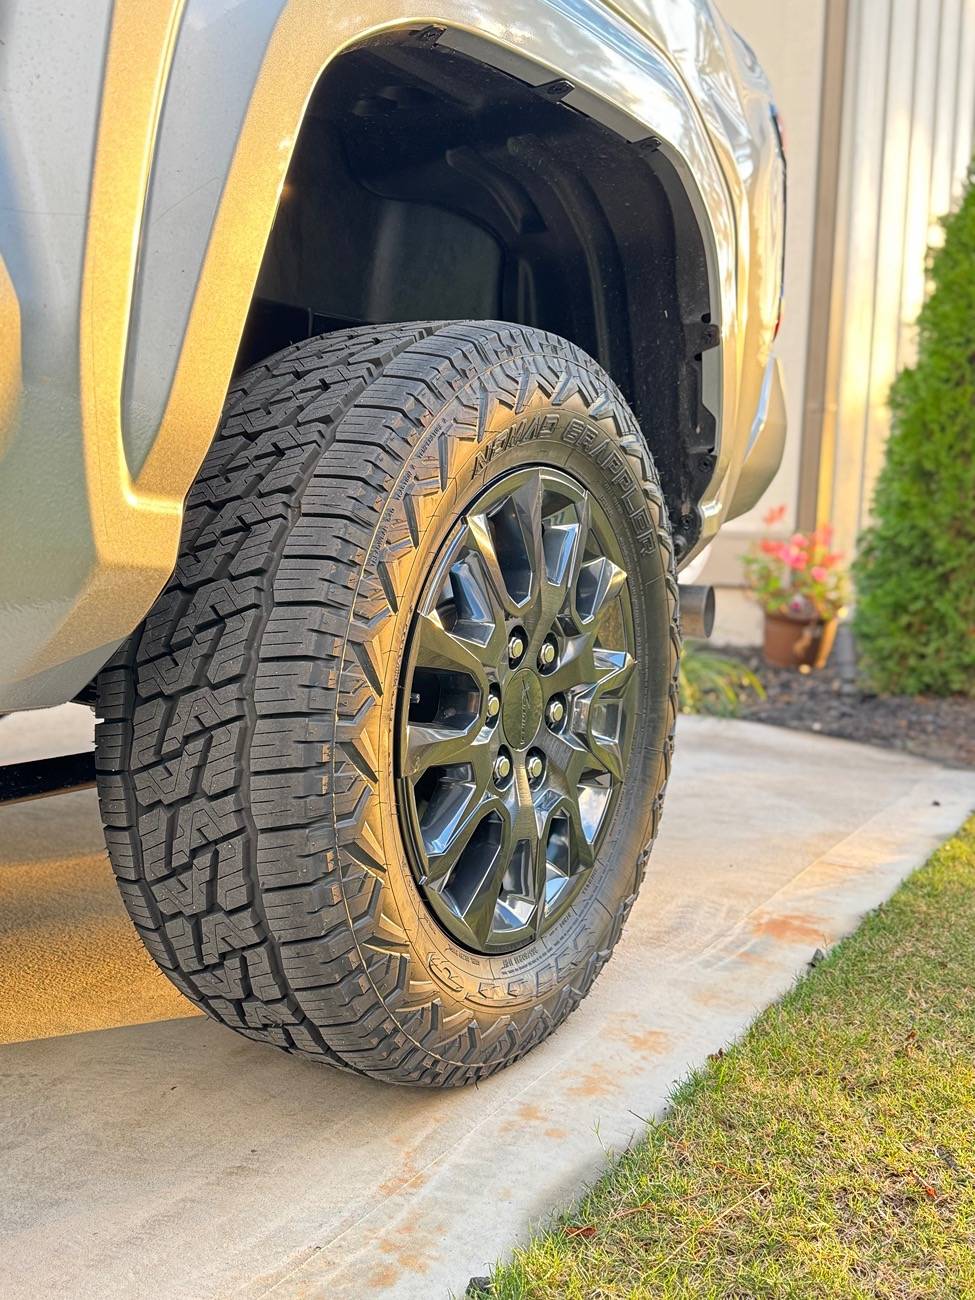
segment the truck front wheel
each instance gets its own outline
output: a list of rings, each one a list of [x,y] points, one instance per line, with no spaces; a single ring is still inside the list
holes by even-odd
[[[534,329],[489,322],[374,326],[331,334],[293,346],[243,374],[231,390],[218,435],[189,496],[178,564],[166,591],[98,680],[97,780],[109,849],[126,907],[154,959],[188,998],[213,1017],[253,1038],[379,1079],[418,1085],[464,1085],[511,1063],[547,1036],[582,1000],[615,944],[640,884],[670,767],[679,647],[671,538],[654,467],[633,416],[606,373],[571,343]]]

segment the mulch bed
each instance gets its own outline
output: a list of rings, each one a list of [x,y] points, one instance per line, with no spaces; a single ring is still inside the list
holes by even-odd
[[[743,718],[899,750],[955,767],[975,767],[975,698],[885,697],[862,692],[849,672],[842,672],[832,664],[823,670],[806,674],[768,667],[758,651],[727,650],[726,652],[747,664],[762,682],[768,695],[764,701],[749,697],[740,714]]]

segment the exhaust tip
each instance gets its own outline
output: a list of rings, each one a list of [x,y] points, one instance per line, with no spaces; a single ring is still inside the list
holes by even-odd
[[[689,638],[708,639],[711,635],[714,627],[716,601],[714,589],[711,585],[679,585],[679,616],[682,635]]]

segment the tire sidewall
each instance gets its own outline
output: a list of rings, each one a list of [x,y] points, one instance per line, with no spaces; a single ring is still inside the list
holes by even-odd
[[[362,570],[370,579],[387,543],[389,520],[410,492],[422,508],[413,510],[421,522],[411,564],[398,566],[399,593],[392,631],[386,640],[378,736],[377,824],[382,826],[385,876],[381,893],[383,914],[407,937],[412,980],[433,984],[448,1007],[462,1007],[479,1017],[528,1011],[555,998],[608,951],[635,895],[643,868],[654,804],[664,780],[672,716],[671,692],[676,655],[671,636],[672,598],[667,585],[672,553],[665,540],[660,501],[646,490],[652,472],[637,426],[621,398],[612,392],[604,377],[589,374],[590,386],[610,399],[596,419],[578,401],[558,407],[543,399],[517,415],[502,407],[480,440],[458,435],[460,395],[448,402],[419,438],[393,490]],[[640,705],[622,790],[590,878],[562,917],[540,939],[520,950],[491,956],[474,953],[458,945],[437,922],[419,891],[406,852],[396,812],[395,746],[399,676],[420,592],[435,558],[461,514],[492,482],[516,469],[535,465],[559,469],[576,479],[597,497],[620,541],[630,579]],[[443,464],[442,439],[450,449],[450,478],[434,492],[415,491],[429,483],[431,464]],[[517,361],[530,374],[537,375],[536,359],[524,356]],[[344,878],[362,868],[349,861]]]

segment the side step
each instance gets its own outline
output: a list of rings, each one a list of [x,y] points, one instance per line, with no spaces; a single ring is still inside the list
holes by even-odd
[[[95,786],[94,750],[75,754],[5,765],[0,765],[0,805],[25,801]]]

